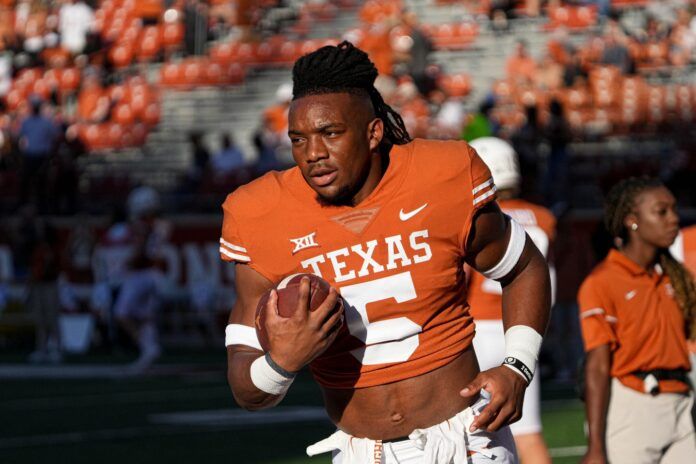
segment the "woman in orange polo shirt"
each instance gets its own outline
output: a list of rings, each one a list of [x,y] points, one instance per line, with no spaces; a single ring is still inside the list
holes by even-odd
[[[586,385],[584,390],[589,431],[588,449],[582,463],[696,463],[696,438],[690,412],[694,400],[686,377],[690,366],[687,348],[687,331],[691,339],[695,337],[696,292],[692,276],[667,251],[679,232],[679,220],[673,195],[658,180],[631,178],[616,185],[608,195],[605,211],[605,223],[617,246],[590,274],[581,287],[578,298],[583,339],[587,355],[585,371]]]

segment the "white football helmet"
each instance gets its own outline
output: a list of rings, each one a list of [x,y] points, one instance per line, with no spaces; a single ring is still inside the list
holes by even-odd
[[[498,189],[506,189],[518,187],[520,180],[520,174],[518,158],[514,148],[507,142],[499,138],[493,137],[482,137],[469,142],[489,168],[492,174],[495,184]]]

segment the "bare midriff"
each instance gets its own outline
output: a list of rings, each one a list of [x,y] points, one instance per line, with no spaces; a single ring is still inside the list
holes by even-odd
[[[463,397],[458,393],[480,372],[473,349],[469,348],[450,363],[440,368],[425,374],[389,384],[355,389],[335,389],[322,387],[327,412],[339,429],[356,437],[387,440],[406,436],[415,429],[428,427],[442,422],[457,414],[471,404],[472,399]]]

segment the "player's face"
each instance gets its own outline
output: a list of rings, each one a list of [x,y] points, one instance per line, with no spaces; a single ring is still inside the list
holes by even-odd
[[[626,226],[630,231],[631,223],[635,222],[638,226],[635,233],[642,241],[659,248],[667,248],[673,243],[679,232],[679,218],[676,209],[676,200],[669,190],[664,187],[656,187],[643,192],[636,197],[634,213],[634,217],[628,216]]]
[[[292,102],[289,112],[289,136],[291,140],[293,157],[307,182],[323,202],[336,205],[353,205],[359,203],[375,188],[382,176],[381,161],[376,149],[382,139],[382,121],[375,118],[371,104],[367,98],[346,93],[331,93],[302,97]]]

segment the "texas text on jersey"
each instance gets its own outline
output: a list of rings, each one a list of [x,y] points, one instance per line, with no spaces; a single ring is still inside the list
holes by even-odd
[[[470,346],[474,327],[468,309],[462,263],[472,219],[478,209],[495,199],[495,187],[488,168],[466,143],[417,140],[391,149],[389,166],[379,185],[356,207],[322,205],[297,168],[270,173],[230,194],[223,206],[225,214],[220,249],[222,259],[247,264],[275,284],[291,273],[310,272],[321,276],[337,288],[348,303],[345,325],[333,345],[310,365],[315,378],[324,386],[338,388],[366,387],[385,384],[420,375],[445,365]]]

